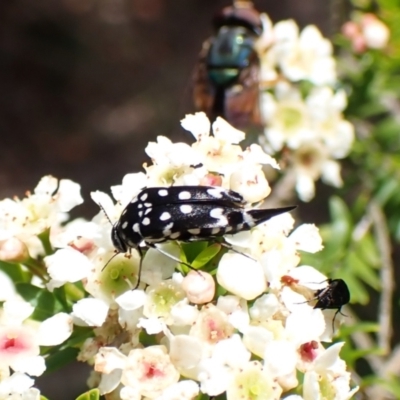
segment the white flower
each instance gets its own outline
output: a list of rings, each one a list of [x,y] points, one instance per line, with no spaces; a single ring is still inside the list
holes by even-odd
[[[267,92],[263,93],[261,99],[262,114],[266,124],[265,133],[268,143],[274,151],[280,151],[285,144],[291,148],[298,148],[302,142],[312,140],[317,136],[317,132],[313,131],[311,126],[307,107],[301,96],[300,91],[287,83],[283,82],[276,85],[274,95]]]
[[[235,372],[227,389],[227,400],[234,400],[240,398],[250,398],[256,395],[258,400],[279,400],[282,392],[282,389],[276,381],[275,382],[268,373],[257,360],[247,363],[243,368]]]
[[[120,203],[124,207],[146,186],[147,182],[147,176],[142,172],[134,173],[128,174],[124,176],[121,185],[112,186],[111,189],[114,199]],[[96,201],[92,196],[93,200]]]
[[[55,288],[60,287],[67,282],[75,282],[88,276],[89,272],[92,267],[92,265],[88,258],[78,251],[70,247],[58,250],[53,255],[47,256],[44,260],[49,274],[52,280],[48,283],[48,287],[51,291]]]
[[[122,374],[121,381],[124,385],[136,389],[143,396],[154,398],[161,395],[165,389],[178,382],[179,378],[179,373],[172,364],[164,346],[151,346],[144,349],[138,349],[132,350],[129,354]]]
[[[31,315],[34,310],[30,304],[21,300],[12,300],[4,303],[0,321],[0,365],[10,367],[16,372],[28,373],[29,375],[40,376],[45,370],[44,358],[40,355],[39,345],[46,346],[52,346],[57,345],[68,339],[72,332],[72,319],[68,314],[62,313],[57,314],[41,323],[29,324],[25,320]]]
[[[340,350],[344,343],[336,343],[320,354],[314,362],[314,370],[306,372],[304,378],[303,396],[305,400],[313,398],[320,397],[322,393],[328,391],[331,393],[331,397],[338,400],[346,400],[351,398],[358,389],[358,386],[350,390],[350,373],[346,371],[346,365],[344,361],[340,359],[339,354]]]
[[[40,400],[40,393],[38,389],[32,387],[34,383],[34,380],[24,374],[19,372],[12,373],[12,375],[0,380],[0,398],[10,400]]]
[[[261,264],[255,261],[250,258],[237,253],[229,252],[224,255],[221,260],[217,272],[217,279],[218,283],[230,292],[239,296],[247,300],[251,300],[259,296],[266,290],[267,286],[264,276]]]
[[[39,241],[35,236],[50,228],[58,228],[60,223],[64,221],[67,216],[66,212],[70,211],[75,206],[81,204],[83,200],[80,194],[80,186],[69,180],[58,180],[50,175],[42,178],[32,194],[28,192],[27,197],[21,200],[17,199],[7,199],[0,201],[0,240],[8,239],[14,236],[24,242],[28,246],[30,255],[35,255],[43,251]]]
[[[275,53],[275,59],[277,64],[288,79],[295,82],[301,80],[308,80],[317,85],[329,84],[333,84],[336,79],[335,62],[332,56],[333,49],[332,45],[328,39],[323,38],[320,32],[315,26],[311,25],[304,28],[300,35],[297,26],[293,20],[278,22],[274,27],[275,39],[275,43],[270,51]]]

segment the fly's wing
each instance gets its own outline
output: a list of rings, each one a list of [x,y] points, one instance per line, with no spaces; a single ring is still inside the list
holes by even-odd
[[[259,103],[260,102],[259,85],[260,73],[259,60],[255,52],[254,52],[247,67],[242,69],[239,76],[238,83],[230,87],[225,89],[224,114],[224,118],[237,128],[246,128],[251,125],[254,126],[261,127],[261,123]]]
[[[139,194],[138,199],[148,207],[161,206],[163,207],[182,204],[192,204],[200,203],[202,208],[204,204],[209,202],[215,205],[218,205],[230,207],[243,207],[245,203],[241,195],[233,191],[224,189],[220,187],[202,186],[173,186],[171,187],[163,187],[149,188],[145,189]]]
[[[159,242],[167,240],[180,240],[184,241],[205,240],[215,237],[219,237],[227,233],[235,233],[241,230],[245,230],[244,225],[244,212],[241,208],[221,206],[219,203],[200,203],[193,203],[177,204],[169,207],[161,206],[153,207],[145,212],[140,223],[140,232],[145,241],[150,242]]]

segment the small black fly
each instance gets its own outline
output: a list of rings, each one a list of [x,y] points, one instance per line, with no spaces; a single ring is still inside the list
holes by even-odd
[[[328,279],[327,282],[329,284],[325,288],[317,290],[315,293],[315,299],[317,302],[314,307],[314,310],[318,308],[323,310],[328,309],[335,309],[337,310],[333,318],[332,325],[332,331],[334,331],[334,322],[337,315],[339,313],[345,316],[347,316],[341,312],[341,308],[345,305],[350,302],[350,293],[347,285],[344,280],[340,279]]]
[[[156,244],[172,240],[187,242],[215,239],[224,235],[247,231],[259,224],[266,221],[275,216],[293,210],[296,206],[268,209],[244,209],[246,203],[241,195],[233,191],[224,189],[220,187],[202,186],[173,186],[171,187],[155,187],[143,189],[126,207],[122,213],[120,219],[113,226],[111,236],[113,244],[118,253],[124,253],[133,248],[138,250],[142,261],[142,254],[140,245],[143,241],[148,247],[154,248],[180,263],[187,264],[162,251]],[[141,263],[138,271],[140,278]]]

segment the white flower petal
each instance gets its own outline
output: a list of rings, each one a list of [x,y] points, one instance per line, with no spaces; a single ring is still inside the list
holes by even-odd
[[[39,376],[43,374],[46,369],[44,358],[41,356],[36,356],[32,357],[25,357],[14,361],[11,367],[16,371],[28,374],[32,376]]]
[[[212,125],[214,135],[218,140],[229,143],[233,144],[237,144],[245,139],[245,133],[235,128],[222,118],[218,116],[216,120]]]
[[[284,340],[274,340],[267,343],[265,347],[264,360],[264,368],[268,371],[270,376],[274,378],[292,373],[295,369],[297,361],[297,355],[296,348],[293,342],[288,341]]]
[[[123,370],[125,368],[127,361],[127,356],[122,353],[114,347],[101,347],[95,357],[95,368],[94,366],[95,371],[100,372],[104,374],[109,374],[113,371],[117,369]]]
[[[79,184],[67,179],[60,179],[59,186],[57,194],[58,196],[58,206],[61,212],[66,212],[70,211],[74,207],[83,203],[83,199],[80,192],[81,188]]]
[[[309,176],[304,174],[300,174],[297,176],[296,185],[296,190],[301,200],[302,200],[306,202],[310,201],[314,196],[315,194],[315,189],[314,180]]]
[[[58,179],[50,175],[42,177],[38,184],[34,189],[34,193],[38,195],[44,195],[51,196],[57,189],[58,183]]]
[[[75,282],[87,277],[92,267],[92,264],[85,255],[70,247],[55,251],[57,252],[52,255],[45,257],[44,259],[48,272],[52,279],[52,280],[57,282],[58,288],[67,282]]]
[[[317,227],[313,224],[302,224],[291,233],[289,239],[294,242],[297,249],[311,253],[315,253],[323,249],[322,240]]]
[[[100,383],[98,386],[101,395],[103,395],[111,392],[119,386],[123,370],[121,369],[116,369],[114,370],[108,374],[102,374]],[[141,396],[139,396],[138,399],[139,400]]]
[[[39,345],[46,346],[54,346],[60,344],[69,338],[73,330],[72,317],[65,313],[58,313],[53,316],[47,319],[41,323],[39,328],[38,335],[38,339]]]
[[[322,173],[321,177],[324,182],[334,187],[340,187],[344,184],[343,183],[340,172],[341,167],[339,163],[332,160],[327,160],[322,166]]]
[[[117,297],[115,300],[118,305],[125,310],[135,310],[143,306],[145,302],[146,296],[145,292],[142,290],[130,290]]]
[[[186,335],[179,335],[171,337],[170,341],[169,350],[169,354],[172,362],[178,370],[185,370],[193,368],[198,365],[203,356],[204,350],[204,345],[203,341],[198,338],[192,336]]]
[[[12,299],[6,301],[3,305],[4,313],[2,317],[6,320],[8,324],[19,324],[30,316],[34,312],[34,307],[30,305],[30,303],[24,301],[19,299]]]
[[[217,279],[218,283],[230,292],[239,296],[247,300],[251,300],[257,297],[266,290],[267,287],[262,266],[257,262],[240,254],[229,252],[223,256],[220,262],[217,273]]]
[[[156,400],[193,400],[198,396],[199,392],[199,388],[198,383],[192,380],[183,380],[172,385],[167,388],[163,391],[162,395],[156,398]]]
[[[13,298],[16,294],[16,292],[14,284],[10,277],[5,273],[2,271],[0,271],[0,302],[4,302]]]
[[[184,129],[190,131],[197,141],[200,136],[208,136],[210,132],[210,122],[205,113],[203,112],[198,112],[194,114],[189,114],[185,116],[185,118],[181,120],[181,124]]]
[[[149,335],[157,334],[163,332],[163,329],[164,331],[166,325],[165,324],[161,319],[153,317],[149,318],[140,318],[139,320],[138,327],[140,328],[144,328]]]
[[[100,299],[92,298],[86,298],[80,300],[73,305],[73,311],[72,316],[76,317],[85,322],[87,326],[95,326],[99,327],[102,326],[106,319],[108,313],[109,307],[107,303]]]

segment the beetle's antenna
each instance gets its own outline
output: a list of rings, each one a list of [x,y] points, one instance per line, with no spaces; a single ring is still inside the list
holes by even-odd
[[[99,206],[99,207],[103,212],[109,222],[113,227],[114,225],[107,213],[104,207],[99,203],[96,204]],[[110,260],[111,262],[111,259]]]
[[[108,265],[113,259],[114,258],[119,254],[121,253],[116,251],[115,253],[107,262],[103,267],[101,271],[102,273]]]

